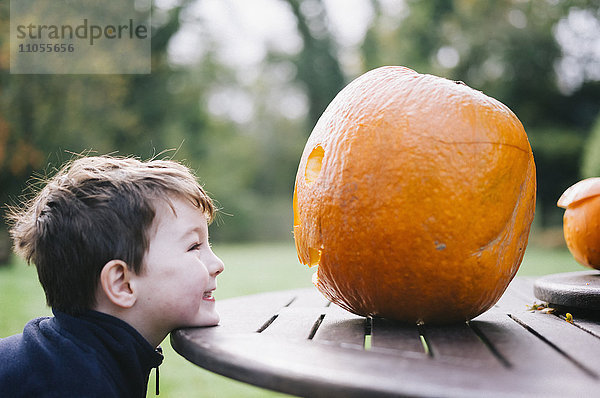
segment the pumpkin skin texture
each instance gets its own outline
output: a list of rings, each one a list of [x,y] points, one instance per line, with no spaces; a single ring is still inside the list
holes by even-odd
[[[535,206],[535,164],[526,134],[518,118],[503,104],[461,83],[418,73],[405,67],[387,66],[367,72],[346,86],[327,107],[311,133],[301,158],[296,178],[293,203],[295,243],[300,263],[319,266],[312,282],[332,302],[358,315],[383,317],[411,323],[444,324],[472,319],[492,306],[500,297],[519,268],[526,246]]]
[[[580,181],[567,189],[559,199],[557,205],[566,209],[563,218],[563,229],[564,237],[570,252],[577,262],[588,267],[600,270],[600,178],[590,178]]]

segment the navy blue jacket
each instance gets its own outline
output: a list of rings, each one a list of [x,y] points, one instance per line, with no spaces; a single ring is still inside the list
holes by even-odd
[[[132,327],[123,321],[104,313],[89,311],[76,317],[54,310],[54,317],[33,319],[25,327],[23,333],[5,338],[0,340],[0,395],[8,397],[145,397],[150,371],[162,362],[162,355],[158,352]]]

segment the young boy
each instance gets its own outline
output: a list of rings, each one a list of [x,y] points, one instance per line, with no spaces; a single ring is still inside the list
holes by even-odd
[[[55,317],[33,319],[25,327],[23,333],[0,340],[0,395],[10,397],[145,397],[149,373],[162,362],[162,356],[156,348],[169,332],[178,327],[216,325],[219,320],[212,294],[216,287],[216,276],[223,271],[223,263],[210,249],[207,224],[212,219],[214,208],[211,200],[188,169],[177,162],[157,160],[142,162],[135,159],[103,156],[77,159],[60,171],[24,209],[13,211],[9,218],[14,222],[11,230],[16,252],[36,266],[39,278]]]

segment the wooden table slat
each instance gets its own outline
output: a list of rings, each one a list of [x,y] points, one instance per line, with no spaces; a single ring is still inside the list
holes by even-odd
[[[598,324],[590,321],[574,319],[574,324],[569,323],[563,318],[551,313],[532,311],[528,306],[541,302],[534,297],[532,280],[518,279],[508,288],[511,294],[503,296],[499,303],[499,307],[510,312],[510,317],[516,322],[577,367],[590,376],[596,378],[600,377],[596,364],[600,355],[600,339],[584,330],[585,323],[592,329],[598,328]],[[571,337],[565,339],[567,335]]]
[[[502,366],[502,362],[494,355],[471,328],[466,323],[447,327],[425,326],[425,334],[427,341],[431,346],[432,354],[433,358],[442,358],[448,360],[452,359],[463,363],[463,366],[484,366],[497,367]]]
[[[311,334],[312,329],[321,316],[325,311],[325,307],[321,308],[299,307],[300,308],[285,307],[279,310],[276,319],[265,329],[261,333],[269,335],[276,335],[280,337],[291,339],[308,339]]]
[[[220,329],[224,333],[230,333],[255,332],[262,326],[275,314],[276,314],[298,296],[300,292],[290,291],[262,294],[255,295],[255,301],[262,303],[259,305],[247,305],[247,301],[243,298],[233,298],[227,300],[227,308],[239,306],[241,310],[237,313],[235,318],[221,316]],[[217,301],[217,310],[221,312],[219,309],[224,301]],[[268,300],[262,300],[263,297],[268,297]]]
[[[491,311],[484,314],[470,322],[480,330],[500,354],[521,377],[542,377],[546,378],[553,377],[558,374],[576,379],[581,378],[592,381],[593,379],[570,360],[524,327],[505,314]]]
[[[513,317],[529,327],[538,335],[542,337],[548,343],[583,369],[596,377],[599,377],[597,366],[600,362],[600,340],[574,325],[552,314],[526,312],[513,315]],[[565,338],[568,334],[569,338]]]
[[[427,355],[423,347],[419,332],[416,326],[400,325],[396,322],[380,318],[374,318],[372,325],[372,336],[371,345],[373,349],[388,349],[419,354],[424,357]]]
[[[360,350],[364,348],[365,336],[365,318],[351,313],[332,304],[327,310],[323,319],[313,338],[314,342],[324,342],[347,346],[353,348]]]
[[[331,303],[321,294],[310,295],[302,294],[297,296],[290,304],[289,302],[289,307],[321,307],[325,308],[329,307]]]
[[[600,337],[600,320],[597,316],[593,319],[583,318],[575,314],[573,320],[575,325],[579,327],[583,330],[599,339]]]

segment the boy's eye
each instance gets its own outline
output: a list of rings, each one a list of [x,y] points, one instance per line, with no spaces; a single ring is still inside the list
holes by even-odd
[[[196,243],[194,244],[190,247],[188,251],[192,251],[197,250],[200,248],[201,244],[200,243]]]

